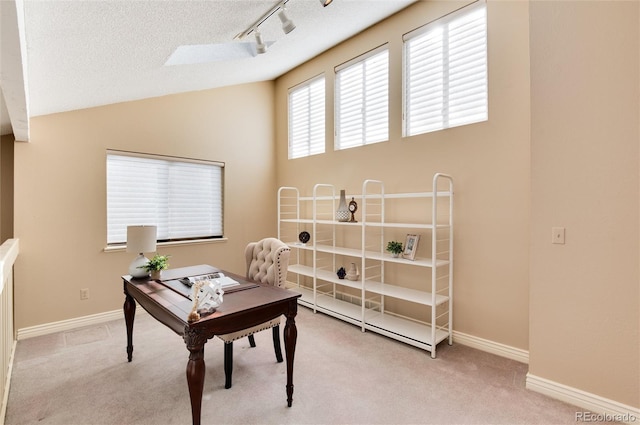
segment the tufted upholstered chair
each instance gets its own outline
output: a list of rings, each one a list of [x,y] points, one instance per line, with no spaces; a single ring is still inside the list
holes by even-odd
[[[290,250],[288,246],[277,238],[266,238],[256,242],[250,242],[245,249],[245,255],[247,268],[246,277],[255,281],[280,287],[285,286]],[[274,348],[277,362],[282,362],[283,360],[280,342],[279,329],[281,318],[278,317],[274,319],[256,326],[226,335],[218,335],[225,343],[224,350],[225,388],[229,389],[232,385],[233,353],[233,341],[248,336],[251,347],[255,347],[254,333],[267,329],[272,328]]]

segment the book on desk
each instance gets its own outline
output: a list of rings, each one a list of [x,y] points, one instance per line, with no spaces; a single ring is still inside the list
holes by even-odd
[[[226,276],[218,270],[209,273],[187,276],[160,281],[161,284],[191,300],[193,300],[193,294],[192,285],[196,282],[209,280],[220,284],[225,294],[252,288],[259,286],[255,283],[251,282],[240,282],[228,276]]]
[[[205,280],[214,282],[215,284],[219,284],[225,290],[230,287],[239,285],[240,283],[230,277],[226,276],[221,272],[214,272],[214,273],[195,276],[189,276],[179,279],[181,283],[189,287],[190,287],[196,282]]]

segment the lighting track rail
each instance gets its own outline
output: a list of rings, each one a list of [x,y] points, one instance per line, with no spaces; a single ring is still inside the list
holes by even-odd
[[[241,40],[243,39],[255,31],[257,31],[259,26],[267,20],[274,14],[280,10],[286,10],[285,7],[289,0],[283,0],[273,7],[259,18],[251,25],[246,29],[235,36],[233,40]]]
[[[259,26],[269,19],[273,14],[277,13],[282,23],[282,29],[286,35],[295,29],[295,25],[292,20],[289,19],[286,14],[286,3],[290,0],[282,0],[270,9],[259,18],[249,27],[235,36],[233,40],[241,40],[254,33],[256,40],[256,51],[259,55],[265,53],[267,49],[267,44],[263,42],[262,37],[259,30]],[[319,0],[322,6],[325,7],[333,2],[333,0]]]

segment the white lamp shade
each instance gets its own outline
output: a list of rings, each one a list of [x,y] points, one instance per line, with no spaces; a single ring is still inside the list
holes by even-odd
[[[148,225],[127,226],[127,236],[126,251],[135,253],[156,252],[157,230],[157,226]]]

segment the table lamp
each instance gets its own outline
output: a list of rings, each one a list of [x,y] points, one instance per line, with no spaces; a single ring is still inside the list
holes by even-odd
[[[127,236],[126,251],[140,254],[132,262],[129,267],[129,274],[135,278],[140,278],[148,276],[149,272],[144,267],[149,261],[144,255],[145,252],[156,252],[157,230],[157,226],[149,225],[138,225],[134,226],[127,226]]]

